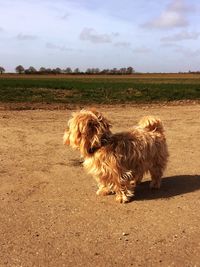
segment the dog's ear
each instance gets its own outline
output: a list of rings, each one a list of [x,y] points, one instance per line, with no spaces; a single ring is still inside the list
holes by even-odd
[[[86,150],[88,154],[92,154],[99,149],[102,145],[102,136],[110,132],[110,126],[111,126],[107,119],[104,118],[99,112],[95,111],[91,112],[93,113],[92,116],[90,116],[85,124],[81,124],[80,126],[81,130],[80,131],[82,134],[82,140],[84,140],[84,149],[83,154]]]
[[[69,136],[69,131],[65,130],[63,137],[63,144],[66,145],[70,145]]]
[[[93,154],[101,145],[101,141],[99,133],[99,129],[100,125],[98,121],[98,120],[91,118],[92,119],[88,120],[85,134],[87,135],[87,140],[85,144],[86,145],[85,147],[88,154]]]
[[[110,129],[111,128],[111,124],[102,114],[102,113],[97,110],[95,109],[97,108],[89,108],[89,112],[90,112],[95,115],[96,119],[92,123],[96,124],[94,126],[104,127],[101,129],[106,131]]]
[[[101,128],[102,126],[104,130],[107,131],[112,127],[110,122],[100,114],[98,117],[98,120],[101,126]]]
[[[96,131],[98,124],[98,122],[94,120],[92,120],[92,119],[88,121],[87,126],[90,131]]]

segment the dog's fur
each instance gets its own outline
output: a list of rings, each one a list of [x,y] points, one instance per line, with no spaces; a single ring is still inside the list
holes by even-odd
[[[99,188],[97,192],[98,195],[107,195],[112,193],[116,193],[116,200],[121,203],[125,203],[130,201],[134,195],[135,185],[142,180],[144,174],[150,171],[151,179],[150,188],[159,188],[161,183],[161,178],[167,163],[168,155],[168,151],[162,123],[160,120],[151,116],[143,118],[136,127],[129,131],[113,134],[110,129],[112,124],[99,112],[95,110],[82,110],[79,112],[73,113],[71,118],[68,123],[68,128],[65,132],[63,139],[64,143],[80,150],[80,152],[84,160],[83,164],[87,171],[95,177],[98,183]]]

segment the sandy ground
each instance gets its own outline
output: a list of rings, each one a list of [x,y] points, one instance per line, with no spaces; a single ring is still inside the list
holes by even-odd
[[[120,131],[130,127],[136,123],[140,117],[149,114],[158,116],[164,121],[170,154],[170,159],[160,191],[149,191],[149,177],[137,188],[135,200],[126,205],[115,203],[115,196],[99,197],[95,195],[96,183],[93,178],[87,175],[79,163],[79,153],[72,150],[62,145],[62,135],[71,111],[57,110],[12,111],[6,110],[0,110],[0,260],[0,266],[23,267],[39,266],[43,267],[72,266],[173,266],[178,267],[191,266],[200,266],[200,163],[200,105],[169,106],[148,106],[144,107],[118,106],[100,109],[113,123],[113,131]]]

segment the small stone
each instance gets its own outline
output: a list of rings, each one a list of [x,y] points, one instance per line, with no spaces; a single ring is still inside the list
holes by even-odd
[[[122,235],[124,236],[128,236],[130,234],[123,232]]]
[[[96,252],[95,253],[94,255],[96,256],[99,256],[100,254]]]

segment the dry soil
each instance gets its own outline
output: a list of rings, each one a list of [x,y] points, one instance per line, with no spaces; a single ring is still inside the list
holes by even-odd
[[[128,204],[119,204],[115,202],[115,196],[100,197],[96,196],[96,183],[93,178],[86,174],[80,163],[79,153],[62,145],[62,135],[71,112],[70,110],[32,110],[26,111],[0,110],[0,260],[0,266],[23,267],[39,266],[43,267],[78,266],[174,266],[178,267],[191,266],[200,266],[200,163],[200,105],[155,106],[112,106],[98,108],[112,121],[114,132],[123,130],[135,125],[140,118],[145,115],[158,115],[163,121],[165,126],[170,155],[169,164],[164,176],[162,186],[159,191],[150,191],[149,186],[149,176],[145,178],[142,184],[138,186],[134,201]]]

